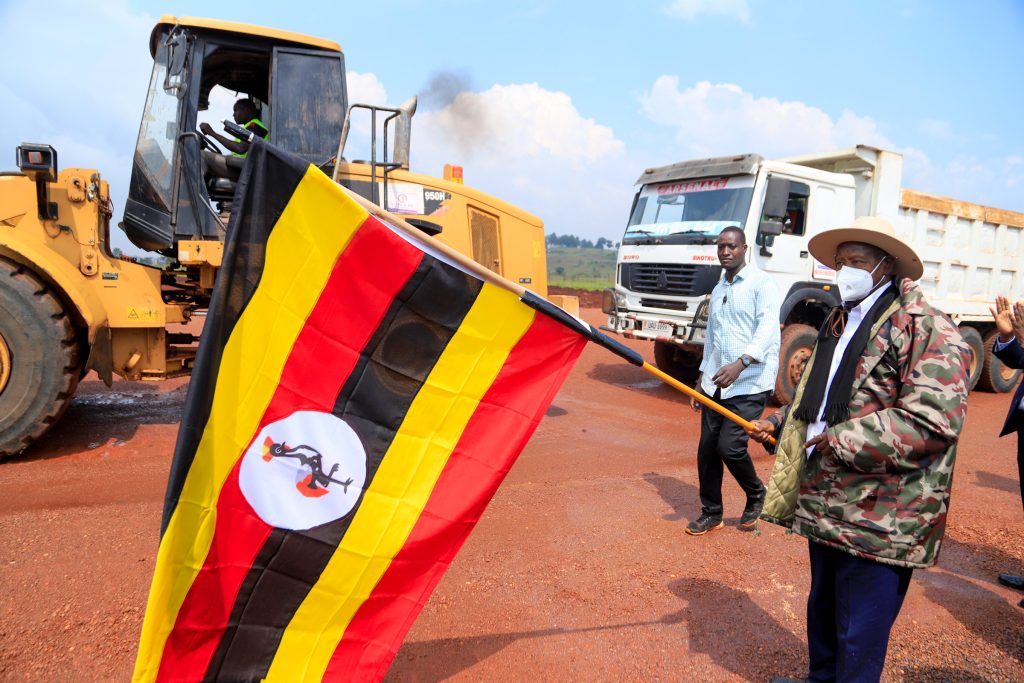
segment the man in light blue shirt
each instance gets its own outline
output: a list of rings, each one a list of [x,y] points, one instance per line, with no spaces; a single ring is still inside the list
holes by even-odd
[[[718,257],[724,271],[723,276],[712,292],[699,387],[701,391],[746,420],[760,418],[776,379],[780,338],[780,295],[772,279],[754,266],[746,264],[747,248],[744,232],[737,226],[722,230],[717,240]],[[755,469],[747,448],[749,437],[742,427],[692,400],[693,410],[702,409],[701,434],[698,449],[698,473],[702,513],[685,528],[689,535],[701,535],[723,527],[722,482],[726,467],[746,494],[746,506],[738,524],[741,530],[754,530],[764,500],[765,488]]]

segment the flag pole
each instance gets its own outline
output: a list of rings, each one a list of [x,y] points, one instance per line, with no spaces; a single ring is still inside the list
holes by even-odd
[[[397,215],[391,213],[347,188],[338,185],[344,192],[372,215],[395,227],[412,240],[440,254],[460,267],[487,282],[513,292],[527,305],[569,327],[632,364],[657,377],[671,386],[750,432],[755,429],[752,423],[726,408],[701,392],[690,387],[644,361],[639,353],[616,340],[602,333],[584,321],[572,315],[531,291],[497,274],[438,240],[432,238]],[[774,438],[769,437],[768,443],[775,444]]]

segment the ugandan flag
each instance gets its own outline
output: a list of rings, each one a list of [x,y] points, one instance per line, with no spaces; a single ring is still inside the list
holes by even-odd
[[[256,140],[241,178],[234,217],[189,392],[170,475],[159,548],[134,675],[136,681],[277,681],[376,680],[383,677],[403,638],[546,410],[585,343],[584,335],[525,304],[513,292],[475,277],[429,245],[374,217],[315,167]]]

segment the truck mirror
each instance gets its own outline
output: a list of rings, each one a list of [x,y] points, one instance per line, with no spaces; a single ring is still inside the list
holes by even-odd
[[[164,43],[167,54],[166,59],[167,69],[163,87],[166,92],[171,93],[180,99],[185,89],[185,79],[184,75],[187,50],[187,39],[183,31],[177,31],[171,34]]]
[[[769,176],[762,213],[762,217],[780,218],[786,215],[787,208],[790,192],[790,180],[774,176]],[[764,226],[764,221],[762,221],[762,226]]]
[[[773,237],[782,234],[783,222],[775,218],[764,217],[760,223],[759,228],[760,235]]]

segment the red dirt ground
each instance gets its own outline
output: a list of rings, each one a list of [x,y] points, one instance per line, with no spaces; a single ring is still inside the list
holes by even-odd
[[[410,633],[388,676],[391,681],[570,680],[764,681],[773,674],[801,675],[806,664],[804,605],[808,582],[806,541],[762,522],[760,534],[743,533],[734,528],[744,500],[736,484],[726,476],[727,528],[697,539],[682,532],[698,511],[695,451],[700,422],[680,394],[595,346],[585,352],[533,438]],[[163,493],[185,391],[183,380],[156,385],[121,382],[109,390],[93,379],[84,382],[66,416],[32,451],[0,466],[0,681],[125,681],[130,676],[156,550]],[[1009,397],[975,392],[960,447],[947,536],[938,568],[916,572],[902,613],[894,629],[884,681],[1024,681],[1024,610],[1016,605],[1024,594],[997,585],[998,572],[1024,573],[1024,531],[1011,438],[996,439]],[[754,445],[754,462],[765,477],[772,457]],[[583,317],[601,323],[601,313],[590,307]],[[633,343],[649,357],[651,346]]]

